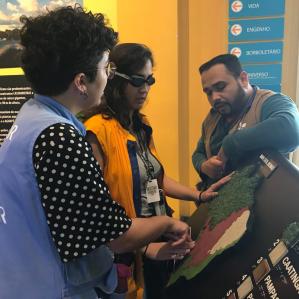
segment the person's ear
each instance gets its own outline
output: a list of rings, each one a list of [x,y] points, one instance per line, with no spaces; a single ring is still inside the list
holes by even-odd
[[[244,71],[243,70],[240,74],[239,78],[240,80],[241,85],[245,88],[247,88],[249,83],[248,74]]]
[[[78,73],[75,77],[73,81],[75,88],[81,95],[83,95],[87,94],[86,77],[87,76],[83,73]]]

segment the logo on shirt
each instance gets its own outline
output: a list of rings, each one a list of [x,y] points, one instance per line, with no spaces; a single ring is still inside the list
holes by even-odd
[[[0,224],[7,224],[6,219],[6,215],[5,210],[1,205],[0,208]]]
[[[238,126],[238,130],[240,130],[246,128],[247,124],[247,123],[240,122]]]
[[[18,127],[18,125],[13,125],[15,126],[12,126],[9,132],[6,137],[7,139],[12,140],[13,134],[17,131]]]

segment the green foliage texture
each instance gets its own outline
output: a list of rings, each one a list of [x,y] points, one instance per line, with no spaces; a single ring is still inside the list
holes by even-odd
[[[245,207],[250,207],[254,202],[254,194],[262,179],[262,176],[256,171],[258,166],[251,165],[235,172],[232,177],[229,183],[228,183],[221,188],[218,195],[215,199],[208,203],[209,214],[211,218],[209,224],[211,229],[215,227],[219,223],[224,220],[233,213]]]

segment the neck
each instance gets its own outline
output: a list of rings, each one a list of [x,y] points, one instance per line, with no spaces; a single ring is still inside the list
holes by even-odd
[[[129,128],[130,131],[133,131],[133,117],[134,111],[133,110],[129,110],[128,116],[129,114],[129,119],[130,123]]]
[[[62,105],[66,107],[69,110],[75,115],[81,111],[82,110],[80,106],[79,108],[78,105],[76,103],[76,99],[72,96],[67,93],[69,92],[64,92],[64,93],[51,97],[54,99]]]
[[[254,89],[249,83],[248,86],[246,89],[246,91],[245,91],[249,99],[253,94],[254,92]]]
[[[236,110],[236,116],[239,116],[240,113],[242,113],[248,102],[250,100],[254,93],[254,91],[253,87],[249,84],[248,85],[244,90],[244,96],[241,102],[241,104],[238,110],[237,112]]]
[[[225,117],[224,118],[227,123],[232,123],[238,119],[244,112],[244,110],[249,100],[253,95],[254,91],[253,87],[249,84],[248,83],[248,87],[244,90],[245,92],[245,94],[241,101],[241,104],[235,112],[234,110],[234,113]]]

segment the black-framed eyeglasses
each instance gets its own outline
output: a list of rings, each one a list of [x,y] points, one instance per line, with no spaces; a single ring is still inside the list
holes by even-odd
[[[105,68],[108,79],[112,79],[114,76],[117,68],[113,62],[109,62]]]
[[[140,87],[146,83],[150,86],[154,84],[155,83],[155,79],[152,74],[146,78],[143,77],[138,75],[133,75],[129,76],[125,74],[114,71],[114,75],[116,75],[125,79],[129,81],[129,83],[135,87]]]

